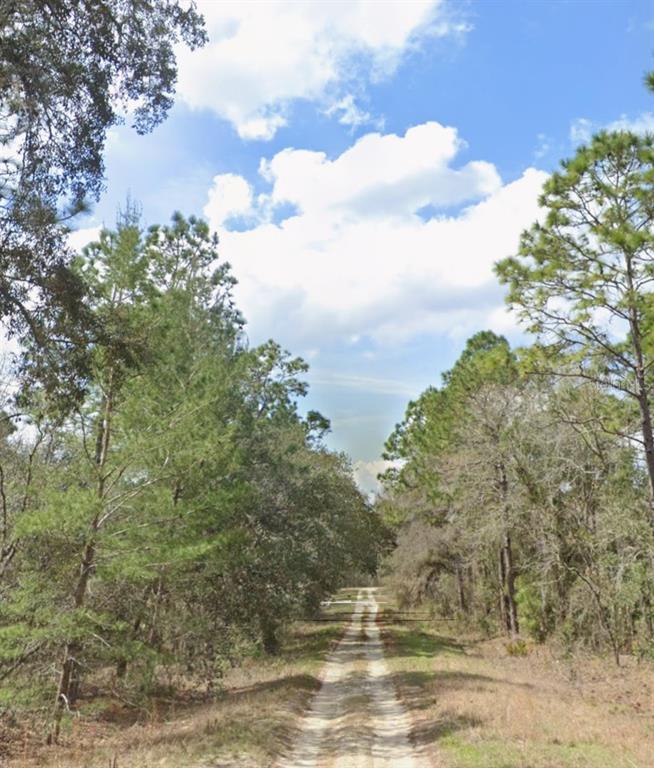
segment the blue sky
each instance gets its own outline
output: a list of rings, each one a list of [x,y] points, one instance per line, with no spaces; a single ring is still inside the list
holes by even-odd
[[[81,223],[80,243],[102,223],[110,225],[128,193],[142,204],[146,223],[165,221],[174,210],[204,215],[222,238],[222,254],[240,281],[237,292],[254,344],[272,336],[311,364],[309,407],[320,409],[333,420],[330,446],[350,452],[365,485],[378,470],[383,441],[412,398],[455,361],[468,335],[487,326],[520,342],[520,331],[503,308],[502,291],[492,276],[492,262],[513,251],[520,231],[537,216],[536,198],[545,176],[596,128],[619,125],[654,131],[654,98],[642,86],[643,73],[654,64],[654,2],[581,0],[574,2],[394,2],[215,2],[198,3],[207,18],[210,45],[198,53],[181,52],[178,100],[167,121],[145,138],[124,127],[111,131],[106,154],[107,190],[89,218]]]

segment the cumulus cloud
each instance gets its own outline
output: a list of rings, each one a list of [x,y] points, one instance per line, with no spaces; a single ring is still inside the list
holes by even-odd
[[[276,0],[253,2],[200,0],[198,5],[205,18],[210,39],[208,45],[194,53],[180,47],[178,94],[190,107],[210,109],[233,124],[243,139],[269,140],[286,121],[290,104],[298,98],[335,106],[335,112],[342,121],[362,120],[364,113],[353,102],[346,104],[349,83],[383,79],[395,71],[406,54],[428,38],[465,34],[467,24],[452,19],[442,0],[386,0],[382,3],[354,0],[347,3]]]
[[[364,136],[335,160],[329,160],[324,153],[306,150],[286,149],[276,154],[271,161],[262,161],[260,174],[273,185],[270,200],[272,204],[293,203],[306,216],[323,220],[328,216],[339,219],[404,217],[427,205],[450,206],[494,192],[501,186],[500,178],[492,163],[473,161],[455,169],[449,164],[464,145],[453,128],[430,122],[409,129],[403,137],[392,134],[371,133]]]
[[[255,197],[248,181],[216,176],[205,212],[212,226],[220,231],[223,256],[232,263],[238,281],[237,298],[250,322],[252,337],[272,335],[294,348],[311,347],[365,337],[379,343],[397,343],[422,334],[442,333],[458,337],[490,324],[506,329],[510,321],[501,310],[503,298],[492,271],[495,261],[515,251],[521,230],[538,217],[537,197],[547,174],[530,168],[518,179],[505,185],[492,163],[475,160],[459,165],[457,156],[465,146],[454,129],[432,122],[410,128],[404,136],[369,133],[333,160],[320,152],[288,148],[261,163],[259,184],[268,184],[268,191]],[[250,201],[253,220],[247,230],[223,227],[224,213]],[[232,197],[215,206],[217,192]],[[275,214],[280,209],[293,211],[285,219]]]
[[[381,489],[381,485],[378,479],[378,476],[396,464],[395,462],[380,460],[369,461],[356,461],[353,466],[353,472],[356,483],[362,492],[368,495],[376,495]]]
[[[208,201],[204,209],[205,214],[216,229],[230,219],[248,214],[251,210],[253,201],[252,191],[247,181],[240,176],[229,173],[214,176],[213,184],[209,192]]]

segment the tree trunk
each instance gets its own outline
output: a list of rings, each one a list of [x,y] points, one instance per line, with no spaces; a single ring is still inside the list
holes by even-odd
[[[652,639],[654,636],[654,625],[652,611],[652,606],[649,591],[646,591],[642,599],[642,605],[643,617],[646,629],[648,639]]]
[[[499,485],[502,507],[502,516],[504,529],[502,536],[500,556],[500,569],[504,616],[504,623],[509,634],[514,638],[519,635],[518,611],[515,599],[515,573],[511,537],[509,531],[509,517],[508,480],[505,465],[501,459],[497,464]]]
[[[116,679],[121,680],[125,678],[127,672],[128,664],[126,657],[121,657],[116,663]],[[135,618],[129,637],[131,641],[135,641],[137,639],[143,617],[140,615]]]
[[[271,619],[266,618],[262,620],[262,642],[265,653],[269,655],[278,655],[280,646],[278,635],[278,625]]]
[[[498,578],[500,624],[504,632],[509,630],[509,628],[506,601],[505,576],[505,566],[502,549],[500,548],[498,560]]]
[[[654,528],[654,433],[652,422],[650,395],[645,374],[646,366],[643,350],[643,337],[640,325],[641,321],[638,308],[635,300],[631,300],[629,310],[629,323],[631,335],[631,342],[635,357],[635,374],[637,389],[637,396],[641,417],[641,426],[649,483],[649,508],[650,525]],[[626,257],[627,283],[630,295],[635,297],[636,293],[633,272],[632,258],[630,254]]]
[[[465,587],[464,583],[463,572],[460,563],[457,563],[456,568],[456,575],[458,599],[459,604],[459,608],[464,615],[467,611],[467,605],[465,593]]]
[[[73,706],[79,692],[79,666],[78,657],[82,649],[78,641],[68,640],[64,647],[62,667],[53,714],[53,727],[47,738],[48,742],[58,742],[64,710]],[[94,460],[97,474],[96,495],[100,502],[104,499],[106,478],[104,474],[104,469],[107,462],[111,430],[111,419],[113,407],[113,372],[110,368],[107,379],[107,387],[100,410],[101,418],[98,425]],[[73,606],[76,611],[85,605],[89,580],[95,565],[96,547],[96,538],[100,525],[101,513],[97,511],[90,525],[89,536],[83,550],[78,576],[73,594]]]
[[[654,528],[654,433],[649,399],[645,390],[645,384],[644,377],[639,377],[638,386],[641,391],[638,399],[641,416],[641,431],[642,431],[649,482],[649,503],[650,523]]]
[[[502,559],[504,564],[506,605],[507,627],[512,637],[516,638],[519,634],[518,612],[515,598],[515,573],[513,563],[513,557],[511,539],[509,532],[505,532],[503,539],[502,552]]]
[[[116,663],[115,675],[117,680],[124,680],[127,672],[127,660],[124,658],[120,658]]]
[[[150,646],[154,646],[157,642],[158,619],[161,606],[164,596],[164,575],[162,571],[158,577],[154,593],[154,603],[151,614],[149,630],[147,637],[147,641]]]
[[[65,645],[61,672],[54,709],[52,733],[48,737],[48,742],[54,741],[56,743],[60,734],[61,722],[64,710],[74,706],[79,690],[79,669],[78,656],[81,650],[79,644],[75,641],[68,641]],[[93,540],[86,545],[74,594],[74,608],[77,610],[83,607],[85,601],[88,583],[95,559],[95,546]]]

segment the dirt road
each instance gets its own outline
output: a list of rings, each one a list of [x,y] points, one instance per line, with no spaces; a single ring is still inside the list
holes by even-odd
[[[395,692],[384,657],[383,646],[376,620],[378,608],[374,589],[359,590],[352,619],[344,636],[327,660],[322,675],[322,685],[301,725],[301,731],[291,754],[277,764],[279,768],[427,768],[431,764],[409,743],[410,720]]]

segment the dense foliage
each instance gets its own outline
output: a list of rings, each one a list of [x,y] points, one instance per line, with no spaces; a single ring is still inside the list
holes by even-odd
[[[89,350],[89,371],[84,398],[66,410],[32,377],[20,393],[22,417],[11,418],[12,396],[7,399],[0,438],[0,668],[8,704],[42,695],[55,702],[53,738],[92,678],[146,697],[169,674],[182,674],[212,690],[225,666],[237,660],[243,647],[276,651],[280,632],[288,619],[315,611],[321,599],[352,573],[373,573],[384,534],[376,516],[355,485],[346,458],[326,451],[320,440],[329,423],[316,412],[301,417],[296,404],[306,390],[304,361],[291,357],[272,341],[251,349],[232,299],[233,280],[226,265],[218,260],[217,241],[204,222],[175,215],[171,224],[142,232],[135,211],[128,208],[115,231],[105,231],[72,266],[88,297],[88,310],[103,332]]]
[[[0,707],[41,706],[50,715],[49,739],[54,739],[90,686],[111,691],[138,705],[167,680],[213,690],[225,667],[257,647],[274,654],[287,620],[316,610],[322,598],[353,573],[373,573],[384,536],[376,515],[355,485],[346,457],[328,452],[321,441],[330,423],[316,412],[301,416],[297,404],[306,391],[306,364],[272,342],[250,348],[232,297],[233,277],[218,257],[217,240],[204,222],[175,215],[170,225],[142,231],[137,211],[129,204],[114,231],[107,230],[77,258],[67,244],[67,222],[100,194],[104,178],[103,152],[108,130],[128,117],[139,134],[163,121],[172,103],[176,79],[175,46],[203,46],[207,35],[194,3],[174,0],[3,0],[0,4],[0,317],[5,333],[19,341],[21,351],[6,371],[0,426]]]
[[[445,612],[465,615],[489,631],[501,628],[514,637],[527,633],[540,641],[554,634],[571,646],[580,642],[599,650],[609,646],[618,662],[621,653],[654,653],[654,491],[654,442],[652,420],[654,233],[654,155],[651,138],[618,131],[598,134],[546,182],[541,200],[545,217],[523,235],[519,253],[497,264],[499,278],[509,286],[508,302],[537,338],[533,347],[511,351],[505,339],[486,331],[473,337],[440,388],[431,388],[412,404],[387,443],[387,458],[397,461],[397,468],[387,474],[381,508],[398,529],[398,547],[394,555],[394,576],[404,601],[435,600]]]
[[[386,458],[394,461],[375,509],[357,489],[346,457],[328,451],[321,440],[330,423],[318,413],[300,414],[307,365],[272,341],[251,348],[232,295],[233,279],[205,222],[175,215],[169,225],[142,230],[137,211],[129,205],[116,224],[75,258],[67,243],[67,222],[102,191],[106,132],[130,114],[137,133],[147,132],[167,116],[176,82],[175,45],[202,46],[207,38],[193,2],[165,0],[0,0],[0,320],[21,351],[5,371],[0,414],[0,709],[40,708],[47,716],[52,741],[91,688],[139,707],[166,684],[213,691],[225,669],[248,652],[276,652],[287,621],[316,611],[322,598],[355,574],[374,574],[392,527],[397,541],[389,566],[402,602],[432,601],[443,614],[462,616],[486,630],[611,650],[618,664],[622,653],[654,656],[654,305],[654,138],[622,131],[599,134],[546,182],[541,202],[545,214],[521,239],[519,252],[496,266],[511,306],[537,341],[531,348],[512,350],[504,338],[487,331],[472,336],[455,366],[413,403],[387,442]]]
[[[6,331],[34,348],[32,363],[52,383],[66,376],[67,382],[59,394],[74,397],[86,372],[84,337],[93,337],[100,329],[94,328],[82,302],[84,285],[69,267],[71,255],[66,238],[66,226],[72,216],[100,194],[104,178],[103,151],[108,130],[130,113],[134,127],[140,134],[149,131],[164,118],[172,103],[176,79],[175,44],[180,41],[194,48],[205,42],[204,26],[192,3],[161,0],[4,0],[0,1],[0,318]]]

